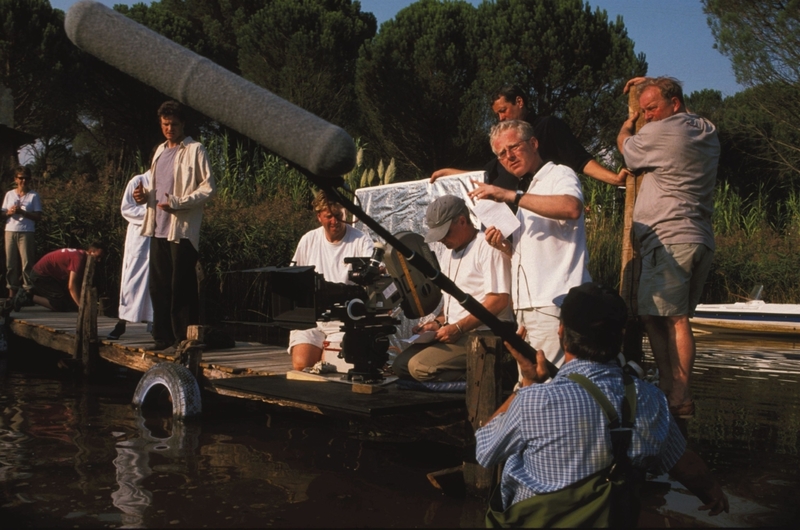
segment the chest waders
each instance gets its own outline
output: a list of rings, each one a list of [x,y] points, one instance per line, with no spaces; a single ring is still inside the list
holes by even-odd
[[[634,468],[627,453],[630,445],[636,409],[636,387],[631,376],[624,372],[625,396],[622,402],[622,421],[608,399],[593,382],[579,374],[569,374],[569,379],[581,385],[593,398],[603,410],[609,421],[608,427],[611,435],[613,460],[611,465],[561,490],[537,495],[514,504],[503,512],[502,505],[501,487],[497,487],[491,500],[485,521],[487,528],[525,527],[532,528],[555,527],[636,527],[640,509],[640,494],[645,475],[643,471]]]

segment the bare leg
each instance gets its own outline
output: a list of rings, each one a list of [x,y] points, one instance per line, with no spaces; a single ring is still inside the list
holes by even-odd
[[[672,370],[669,352],[669,336],[663,317],[644,315],[641,318],[648,336],[654,359],[659,371],[659,387],[668,397],[672,390]]]
[[[310,367],[314,365],[321,360],[323,351],[323,349],[310,344],[297,344],[291,350],[293,369],[296,370],[302,370],[303,368]]]
[[[34,294],[33,298],[33,302],[38,305],[40,305],[54,311],[56,310],[50,303],[48,299]]]
[[[670,361],[672,368],[672,377],[673,383],[671,392],[668,396],[670,405],[677,406],[691,401],[690,379],[696,352],[695,343],[688,316],[679,316],[669,317],[669,323],[674,339],[671,343],[670,354]]]
[[[650,342],[654,357],[660,373],[660,387],[668,397],[670,406],[678,406],[691,401],[689,382],[695,356],[695,343],[688,317],[688,315],[670,317],[648,316],[642,317]]]

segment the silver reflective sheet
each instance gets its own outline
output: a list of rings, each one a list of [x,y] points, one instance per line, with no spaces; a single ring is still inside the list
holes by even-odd
[[[432,185],[427,179],[358,189],[356,193],[356,201],[366,213],[393,234],[403,231],[415,232],[424,236],[428,230],[423,219],[428,205],[438,197],[450,194],[462,197],[471,211],[475,202],[468,197],[468,192],[478,187],[471,181],[484,182],[485,172],[479,171],[439,178]],[[366,233],[375,241],[384,241],[359,220],[356,220],[355,227]],[[477,217],[472,213],[473,224],[479,226]]]
[[[468,197],[468,192],[478,187],[471,181],[484,182],[486,172],[478,171],[439,178],[432,184],[427,179],[358,189],[356,193],[356,201],[366,213],[392,234],[408,230],[425,236],[427,229],[424,219],[428,205],[441,195],[455,195],[463,198],[470,210],[473,223],[479,228],[480,224],[472,209],[475,202]],[[408,345],[401,340],[412,336],[412,328],[421,322],[427,322],[441,311],[441,303],[434,313],[418,319],[406,319],[401,310],[398,317],[401,322],[395,335],[390,340],[393,346],[389,353],[395,355]],[[375,241],[384,241],[358,219],[353,226],[367,234]],[[439,258],[442,251],[447,250],[439,242],[430,244],[431,249]]]

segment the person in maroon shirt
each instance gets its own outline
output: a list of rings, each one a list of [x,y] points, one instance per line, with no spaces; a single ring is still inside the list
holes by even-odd
[[[87,255],[92,255],[98,262],[102,257],[105,249],[103,243],[93,242],[87,250],[66,248],[53,251],[42,257],[33,267],[31,277],[33,286],[32,293],[32,302],[55,311],[75,311],[79,305],[82,284]],[[14,310],[18,311],[28,302],[25,289],[20,289],[14,299]]]

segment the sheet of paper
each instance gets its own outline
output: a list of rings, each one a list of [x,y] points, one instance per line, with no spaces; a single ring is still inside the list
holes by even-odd
[[[400,339],[404,342],[411,344],[424,344],[432,342],[435,339],[436,331],[431,330],[416,334],[415,334],[405,339]]]
[[[473,210],[482,224],[487,228],[493,226],[497,228],[502,234],[506,238],[519,228],[520,223],[517,217],[505,203],[500,203],[489,200],[476,200]]]

